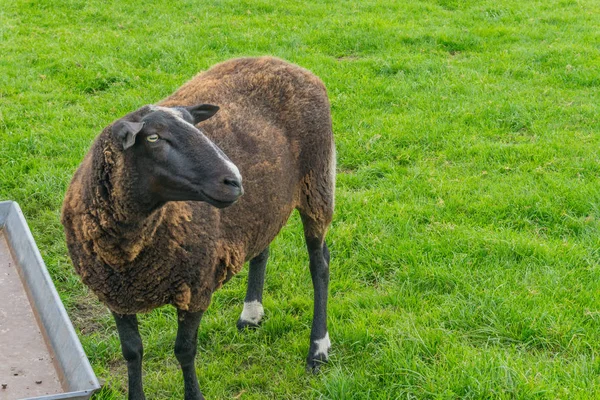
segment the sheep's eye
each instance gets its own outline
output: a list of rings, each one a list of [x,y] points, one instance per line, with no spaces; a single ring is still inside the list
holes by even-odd
[[[146,140],[150,142],[156,142],[159,138],[160,137],[156,134],[152,134],[152,135],[147,136]]]

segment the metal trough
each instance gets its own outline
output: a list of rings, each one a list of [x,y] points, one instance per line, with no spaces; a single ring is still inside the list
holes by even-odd
[[[27,399],[88,399],[100,386],[50,277],[18,204],[11,201],[0,202],[0,400]]]

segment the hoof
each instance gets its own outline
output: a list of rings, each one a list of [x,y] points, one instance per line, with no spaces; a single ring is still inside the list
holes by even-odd
[[[205,398],[201,392],[197,392],[199,393],[195,393],[191,394],[185,393],[184,398],[184,400],[205,400]]]
[[[250,321],[239,319],[238,320],[236,324],[237,328],[239,331],[243,331],[247,329],[250,330],[254,330],[260,327],[261,322],[257,323],[254,323]]]
[[[319,354],[314,356],[310,356],[307,358],[307,362],[306,369],[307,373],[318,374],[320,371],[321,366],[328,363],[328,359],[327,355],[323,354]]]

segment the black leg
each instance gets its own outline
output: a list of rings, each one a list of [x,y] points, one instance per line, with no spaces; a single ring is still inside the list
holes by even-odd
[[[201,312],[192,313],[178,309],[178,328],[175,346],[175,355],[180,364],[183,373],[185,389],[184,400],[199,400],[204,398],[199,388],[195,367],[195,359],[197,348],[198,327],[203,313]]]
[[[248,277],[248,283],[243,312],[238,320],[237,326],[240,331],[246,328],[253,328],[258,327],[264,314],[262,303],[262,299],[265,277],[266,265],[269,255],[269,248],[267,247],[264,251],[250,261]]]
[[[307,359],[307,370],[314,372],[318,372],[320,365],[328,360],[328,351],[330,347],[330,342],[327,327],[327,309],[329,274],[329,251],[323,239],[307,236],[306,241],[310,262],[310,269],[314,292],[314,312],[310,340],[310,347]]]
[[[145,400],[145,396],[143,391],[142,378],[142,369],[143,347],[142,341],[138,329],[138,322],[135,314],[129,315],[122,315],[113,313],[120,339],[123,356],[127,362],[128,376],[128,400]]]
[[[324,241],[323,244],[323,255],[324,257],[328,267],[329,267],[330,261],[330,253],[327,245]]]

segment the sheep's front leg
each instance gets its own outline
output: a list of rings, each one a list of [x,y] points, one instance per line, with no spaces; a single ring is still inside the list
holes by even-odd
[[[124,315],[113,313],[120,339],[123,356],[127,362],[128,378],[128,400],[145,400],[145,396],[143,391],[142,378],[142,369],[143,347],[142,340],[139,333],[137,317],[135,314],[129,315]]]
[[[263,290],[264,286],[266,265],[269,255],[269,246],[264,251],[250,261],[249,265],[248,282],[246,296],[244,302],[244,307],[241,315],[237,322],[237,326],[240,331],[246,328],[254,328],[258,327],[264,314],[262,303]]]
[[[178,309],[178,328],[174,351],[177,359],[180,363],[184,379],[185,391],[184,400],[199,400],[204,398],[199,388],[195,367],[195,358],[197,350],[197,346],[198,328],[203,312],[197,312],[193,313]]]

